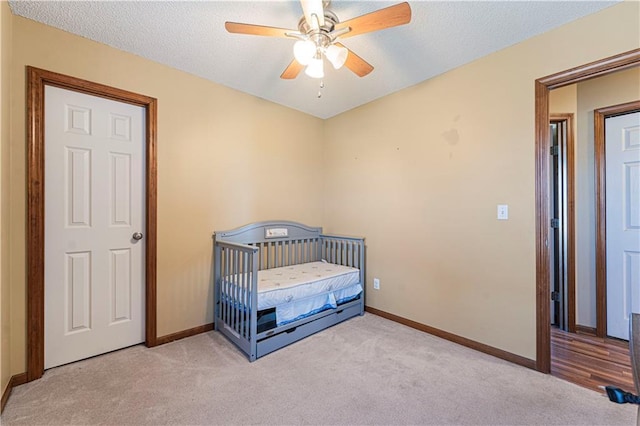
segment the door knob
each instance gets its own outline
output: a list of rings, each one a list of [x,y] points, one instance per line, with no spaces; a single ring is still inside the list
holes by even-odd
[[[132,236],[133,239],[136,240],[141,240],[143,238],[143,234],[139,232],[135,232]]]

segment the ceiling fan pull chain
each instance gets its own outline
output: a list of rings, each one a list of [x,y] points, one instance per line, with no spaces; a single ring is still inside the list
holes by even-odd
[[[320,81],[319,90],[317,96],[317,98],[321,98],[322,96],[322,89],[324,89],[324,82],[322,80]]]

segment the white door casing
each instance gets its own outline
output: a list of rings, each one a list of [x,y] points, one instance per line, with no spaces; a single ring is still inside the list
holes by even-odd
[[[640,112],[605,118],[606,198],[606,239],[607,335],[629,340],[629,321],[631,312],[640,313]]]
[[[50,86],[45,86],[45,369],[143,342],[145,338],[144,323],[144,238],[136,241],[131,235],[144,232],[144,184],[145,108]]]

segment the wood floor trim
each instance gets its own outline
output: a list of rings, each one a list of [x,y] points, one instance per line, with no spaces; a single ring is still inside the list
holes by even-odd
[[[156,338],[156,344],[159,345],[165,344],[170,342],[199,334],[210,331],[214,329],[214,324],[211,323],[199,326],[167,335]]]
[[[4,390],[0,404],[0,414],[3,411],[11,393],[14,387],[27,383],[28,379],[27,373],[25,372],[23,373],[17,374],[11,377],[5,390]]]
[[[365,311],[418,330],[469,348],[531,369],[535,369],[536,365],[535,361],[482,343],[463,337],[408,319],[374,308],[366,306]]]

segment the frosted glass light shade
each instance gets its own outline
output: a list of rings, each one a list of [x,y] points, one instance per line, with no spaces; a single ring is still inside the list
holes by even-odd
[[[348,49],[334,45],[329,45],[326,49],[325,55],[331,63],[335,69],[339,69],[345,64],[348,54]]]
[[[308,65],[314,57],[316,53],[316,44],[309,40],[299,40],[294,44],[294,48],[293,50],[295,59],[302,65]]]
[[[306,68],[305,72],[309,77],[316,78],[324,78],[323,62],[321,58],[313,58],[309,63]]]

